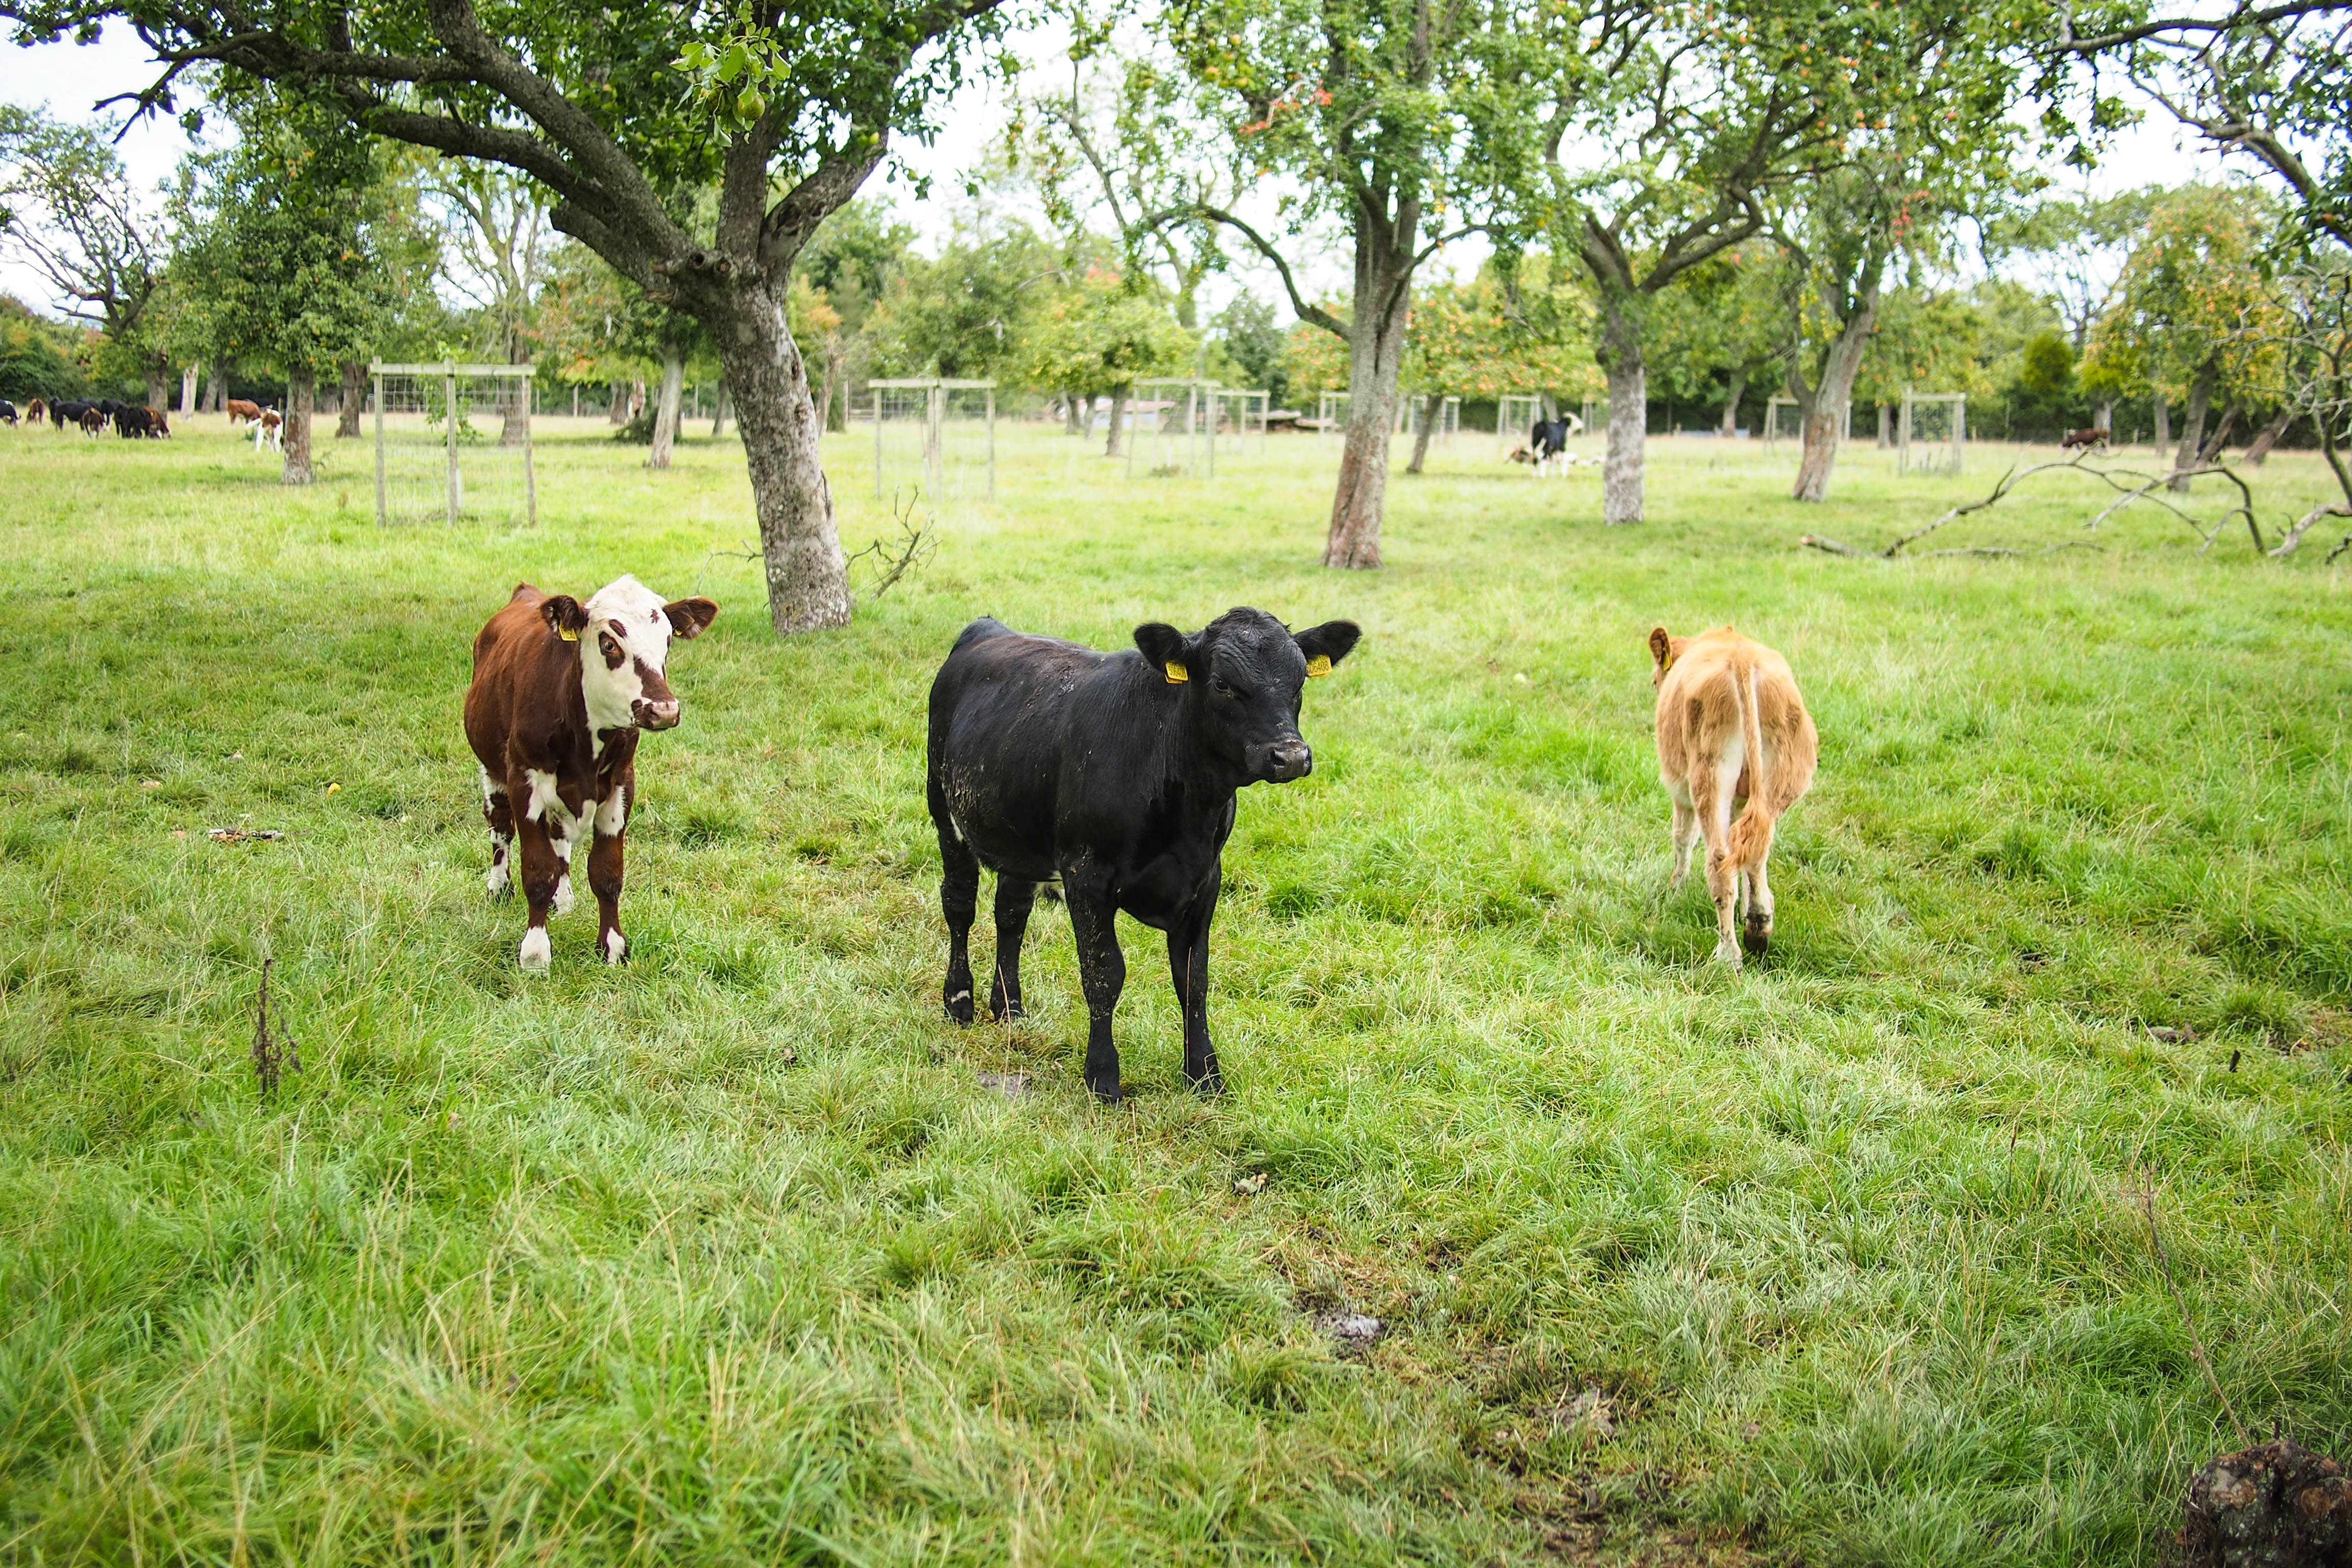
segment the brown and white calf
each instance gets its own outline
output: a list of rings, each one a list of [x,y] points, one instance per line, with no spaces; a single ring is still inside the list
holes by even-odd
[[[552,955],[546,921],[572,907],[571,863],[577,840],[593,833],[587,879],[599,905],[599,950],[606,963],[621,963],[628,949],[617,925],[627,814],[636,799],[635,763],[640,731],[671,729],[679,721],[681,705],[666,680],[666,664],[672,638],[694,638],[712,622],[719,606],[702,596],[666,602],[626,574],[583,602],[521,584],[475,639],[475,674],[464,704],[465,729],[478,759],[493,853],[486,885],[502,898],[514,880],[510,857],[520,840],[520,877],[530,912],[518,959],[526,971],[545,972]]]
[[[1741,935],[1759,953],[1769,947],[1774,908],[1766,868],[1777,820],[1808,790],[1817,766],[1818,735],[1787,662],[1780,654],[1725,626],[1689,637],[1674,637],[1661,626],[1649,635],[1656,691],[1655,731],[1660,775],[1673,803],[1674,887],[1687,874],[1694,840],[1703,835],[1707,847],[1706,882],[1717,911],[1719,941],[1714,957],[1736,970],[1741,965]],[[1735,934],[1735,911],[1744,914],[1744,931]]]

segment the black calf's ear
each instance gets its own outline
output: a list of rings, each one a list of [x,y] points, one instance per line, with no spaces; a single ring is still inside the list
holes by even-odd
[[[671,602],[665,605],[665,611],[676,637],[682,639],[690,639],[698,636],[712,622],[719,609],[715,602],[706,597],[694,597]]]
[[[1671,639],[1666,629],[1662,626],[1654,627],[1649,635],[1648,643],[1654,662],[1662,671],[1672,663],[1672,647]]]
[[[589,617],[581,604],[570,595],[560,595],[548,597],[540,605],[541,614],[552,631],[566,641],[577,641],[589,623]]]
[[[1310,678],[1326,675],[1357,646],[1361,635],[1360,628],[1351,621],[1335,619],[1295,635],[1295,640],[1307,662],[1307,673]]]
[[[1162,670],[1170,684],[1181,684],[1189,679],[1191,672],[1187,637],[1174,626],[1162,623],[1146,623],[1136,627],[1133,635],[1136,645],[1150,663]]]

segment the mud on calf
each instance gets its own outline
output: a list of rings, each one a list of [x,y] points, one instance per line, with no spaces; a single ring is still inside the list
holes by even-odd
[[[976,1016],[969,942],[982,867],[996,872],[996,950],[990,1010],[1000,1020],[1023,1016],[1018,954],[1039,885],[1058,878],[1072,921],[1089,1021],[1084,1079],[1097,1096],[1116,1103],[1123,1090],[1111,1021],[1127,973],[1114,923],[1120,910],[1166,933],[1171,977],[1182,1015],[1185,1078],[1206,1093],[1222,1089],[1222,1073],[1207,1021],[1208,937],[1222,882],[1221,851],[1234,825],[1237,792],[1255,782],[1287,782],[1311,772],[1312,753],[1297,728],[1305,680],[1328,672],[1360,640],[1356,625],[1336,620],[1295,635],[1262,610],[1234,609],[1194,635],[1155,622],[1136,628],[1134,648],[1107,654],[1060,639],[1019,634],[990,618],[968,626],[936,678],[930,697],[927,795],[942,853],[941,905],[950,946],[942,997],[947,1016],[962,1025]]]

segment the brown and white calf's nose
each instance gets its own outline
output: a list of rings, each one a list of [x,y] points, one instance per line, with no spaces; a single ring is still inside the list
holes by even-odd
[[[657,700],[644,698],[637,699],[633,705],[633,716],[639,728],[653,731],[660,731],[674,727],[678,723],[681,712],[681,704],[674,696]]]
[[[1286,782],[1305,775],[1311,772],[1312,763],[1310,749],[1303,740],[1290,740],[1276,742],[1268,751],[1268,771],[1270,779],[1275,782]]]

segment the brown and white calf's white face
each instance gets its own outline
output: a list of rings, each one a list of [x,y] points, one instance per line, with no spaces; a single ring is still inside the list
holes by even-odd
[[[699,597],[667,602],[626,574],[593,595],[584,605],[568,595],[555,595],[541,603],[541,613],[557,635],[579,643],[583,696],[592,730],[596,732],[632,728],[656,731],[672,728],[680,721],[680,703],[666,681],[666,664],[671,640],[696,637],[719,613],[715,602]]]

